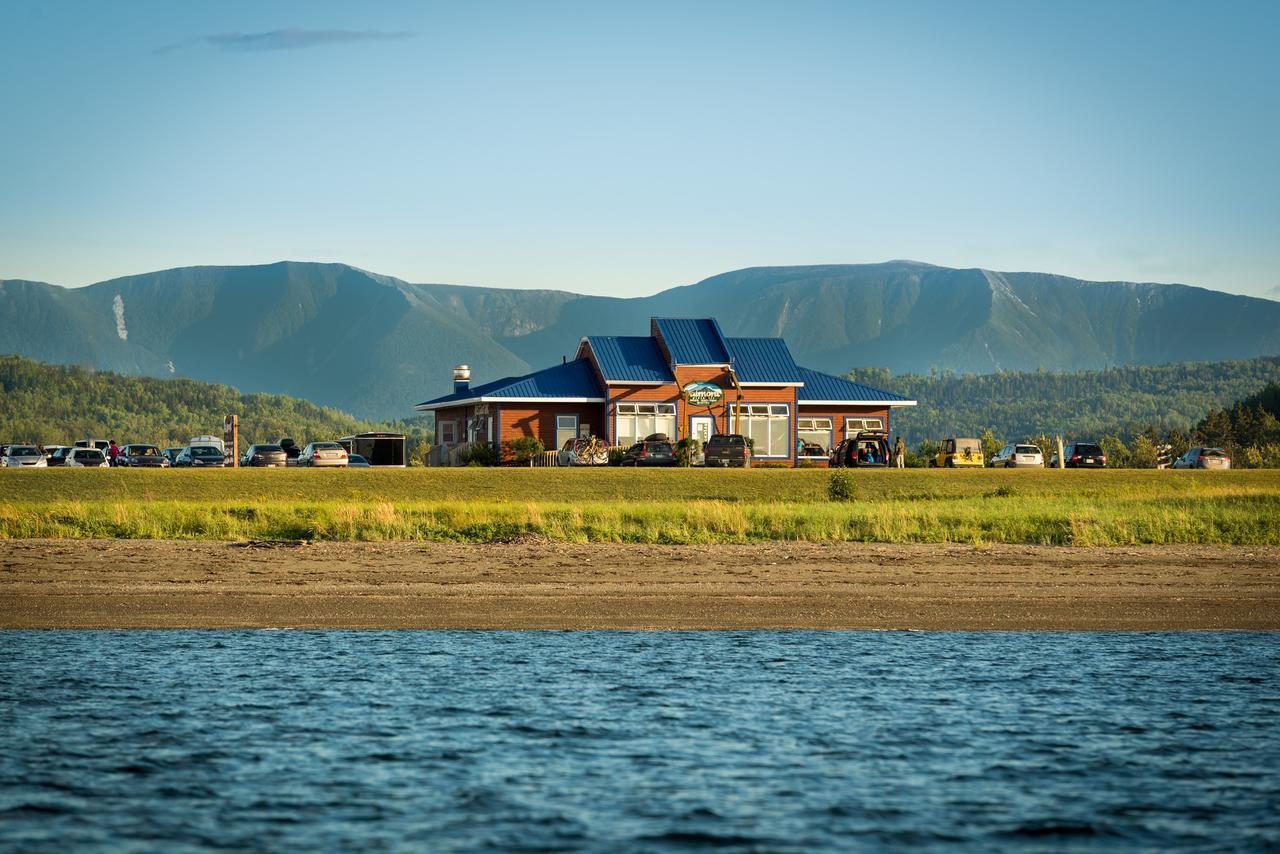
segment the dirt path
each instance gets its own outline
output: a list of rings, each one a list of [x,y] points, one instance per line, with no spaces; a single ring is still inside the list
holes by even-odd
[[[1280,548],[1154,547],[1089,549],[776,543],[767,545],[684,547],[550,544],[456,545],[323,543],[299,546],[154,541],[0,541],[0,627],[372,627],[459,628],[747,628],[760,627],[978,629],[1280,629]]]

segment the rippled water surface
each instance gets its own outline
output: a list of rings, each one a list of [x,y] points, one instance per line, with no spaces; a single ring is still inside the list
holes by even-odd
[[[962,844],[983,848],[1256,848],[1280,842],[1280,637],[1266,634],[908,633],[828,632],[642,633],[240,631],[93,632],[0,632],[0,847],[9,849],[198,847],[663,850],[704,845],[759,851]]]

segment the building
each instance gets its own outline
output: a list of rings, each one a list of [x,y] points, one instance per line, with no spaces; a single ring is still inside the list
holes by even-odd
[[[713,433],[740,433],[753,439],[755,461],[794,464],[801,458],[800,442],[810,443],[808,456],[822,455],[853,430],[890,428],[890,409],[915,404],[915,400],[798,366],[782,338],[737,338],[724,336],[714,319],[652,318],[648,336],[589,336],[582,339],[573,359],[543,370],[473,386],[466,365],[455,369],[453,393],[416,405],[416,410],[435,413],[437,444],[447,448],[477,442],[501,444],[527,435],[539,438],[547,449],[560,448],[572,437],[595,435],[616,446],[627,446],[653,433],[665,433],[674,440],[689,436],[705,441]]]

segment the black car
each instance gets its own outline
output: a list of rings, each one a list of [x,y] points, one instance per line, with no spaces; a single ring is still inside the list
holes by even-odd
[[[673,466],[677,464],[672,444],[668,441],[651,441],[645,440],[632,445],[623,455],[620,464],[624,466]]]
[[[240,463],[241,467],[285,467],[287,463],[287,455],[284,449],[278,444],[256,444],[249,447],[241,457]]]
[[[222,468],[226,465],[225,455],[214,446],[197,445],[190,447],[184,448],[180,453],[174,463],[175,467],[213,467]]]
[[[116,465],[124,467],[169,467],[170,462],[157,446],[145,444],[130,444],[122,447],[116,461]]]
[[[302,450],[292,438],[285,437],[278,440],[275,444],[279,445],[285,453],[286,457],[286,464],[291,466],[296,465]]]
[[[861,431],[854,436],[843,440],[834,447],[828,459],[829,467],[885,467],[889,466],[890,452],[887,434],[881,432]]]
[[[1100,446],[1095,443],[1076,442],[1067,444],[1064,449],[1064,468],[1105,468],[1107,460],[1105,454]],[[1058,458],[1056,452],[1050,459],[1050,468],[1056,468],[1058,464]]]
[[[52,451],[47,460],[47,467],[64,466],[67,459],[75,449],[73,447],[59,446]]]
[[[371,464],[367,458],[359,454],[349,454],[348,459],[348,467],[371,467]]]

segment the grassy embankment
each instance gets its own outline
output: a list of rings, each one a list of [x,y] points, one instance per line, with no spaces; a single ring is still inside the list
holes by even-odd
[[[1161,471],[968,471],[924,470],[852,472],[856,499],[839,503],[827,499],[828,472],[817,470],[629,470],[601,469],[252,470],[194,471],[66,470],[0,471],[0,538],[133,538],[485,541],[529,533],[572,542],[718,543],[777,540],[1108,545],[1159,543],[1280,544],[1280,471],[1185,472]]]

